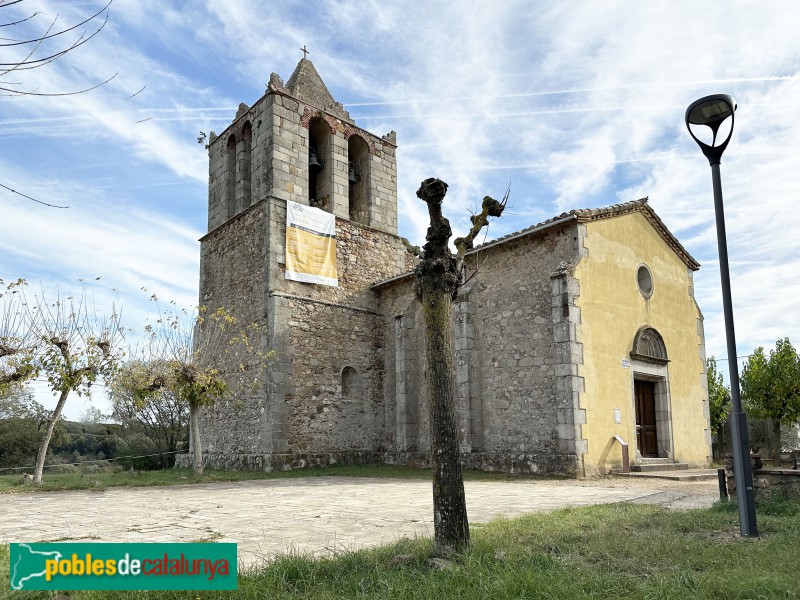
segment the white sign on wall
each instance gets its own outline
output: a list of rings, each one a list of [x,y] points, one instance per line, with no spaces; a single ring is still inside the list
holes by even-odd
[[[286,251],[286,265],[285,278],[296,281],[319,284],[338,287],[336,260],[336,235],[334,215],[317,208],[307,206],[287,201]]]

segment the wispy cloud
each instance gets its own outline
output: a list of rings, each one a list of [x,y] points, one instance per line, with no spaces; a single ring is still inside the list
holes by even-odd
[[[572,208],[598,206],[648,196],[654,208],[704,266],[695,276],[697,297],[706,319],[708,353],[724,357],[710,176],[705,161],[685,130],[682,113],[691,101],[708,93],[727,92],[739,101],[734,138],[722,164],[740,355],[783,334],[800,340],[800,316],[791,303],[800,293],[799,214],[790,207],[798,194],[800,127],[800,39],[795,33],[800,7],[788,0],[757,4],[746,0],[704,5],[701,19],[694,2],[633,3],[618,1],[537,4],[516,0],[505,2],[394,2],[333,0],[271,3],[268,10],[257,0],[146,3],[135,0],[114,0],[107,29],[79,51],[44,69],[25,74],[29,89],[79,89],[117,72],[115,80],[92,93],[71,98],[0,99],[0,181],[44,201],[56,199],[72,208],[54,213],[0,189],[0,267],[5,274],[56,283],[98,273],[130,297],[131,313],[143,320],[139,288],[145,286],[184,303],[197,299],[198,241],[206,222],[207,155],[195,141],[200,131],[222,131],[231,121],[240,102],[252,103],[262,95],[272,70],[288,79],[305,46],[331,92],[361,125],[379,134],[397,130],[400,233],[418,244],[424,239],[428,212],[414,194],[421,180],[436,175],[451,184],[445,209],[457,232],[467,228],[469,212],[485,194],[499,196],[512,183],[509,213],[493,225],[489,235],[503,235]],[[60,3],[44,0],[26,0],[18,6],[68,18],[102,6],[100,2]]]

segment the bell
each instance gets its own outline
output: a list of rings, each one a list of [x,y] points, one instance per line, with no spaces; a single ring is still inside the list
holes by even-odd
[[[359,181],[361,177],[357,173],[353,162],[349,162],[348,167],[348,178],[350,183],[355,183]]]
[[[323,169],[323,163],[319,159],[313,146],[309,150],[309,169],[313,171],[319,171]]]

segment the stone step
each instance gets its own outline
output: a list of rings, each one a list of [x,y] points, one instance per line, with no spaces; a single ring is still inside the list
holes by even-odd
[[[633,472],[623,473],[616,471],[613,473],[616,477],[661,479],[688,482],[716,480],[718,477],[717,471],[712,469],[684,469],[686,470]]]
[[[655,460],[659,460],[659,462],[641,462],[630,466],[631,472],[650,472],[669,471],[686,470],[689,468],[687,463],[680,463],[668,462],[668,459],[653,459]]]

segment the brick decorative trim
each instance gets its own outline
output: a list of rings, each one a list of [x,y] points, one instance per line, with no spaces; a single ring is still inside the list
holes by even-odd
[[[358,128],[348,125],[344,129],[344,136],[347,141],[354,135],[362,139],[369,147],[371,153],[376,156],[380,156],[381,150],[377,148],[371,136],[365,136],[363,132]]]
[[[315,118],[319,118],[325,121],[330,129],[330,133],[334,135],[337,129],[336,119],[330,115],[322,111],[305,107],[300,119],[300,123],[303,128],[308,129],[310,125],[310,121]]]
[[[252,137],[252,124],[249,118],[242,119],[240,118],[232,124],[224,134],[224,139],[225,143],[222,148],[227,148],[228,140],[231,136],[235,137],[237,141],[243,138],[243,131],[246,124],[250,124],[251,134]]]

